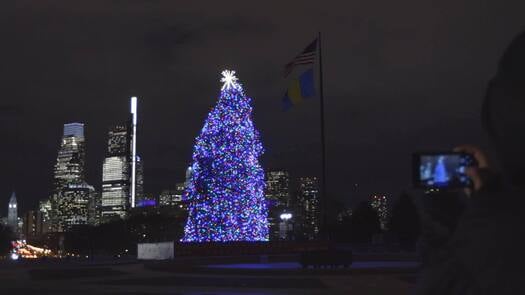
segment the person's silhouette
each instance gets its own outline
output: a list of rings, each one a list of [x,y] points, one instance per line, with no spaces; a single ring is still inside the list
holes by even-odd
[[[502,177],[497,177],[484,154],[479,148],[471,146],[460,146],[456,151],[470,153],[476,160],[479,166],[466,169],[466,174],[472,179],[474,184],[467,201],[465,211],[458,210],[454,216],[449,215],[452,207],[443,206],[443,200],[455,200],[438,196],[431,198],[419,198],[421,207],[421,218],[423,225],[419,251],[422,255],[422,270],[416,294],[525,294],[524,271],[525,230],[523,216],[525,205],[525,34],[523,32],[512,42],[500,61],[497,74],[490,82],[483,105],[482,120],[492,146],[502,167]]]

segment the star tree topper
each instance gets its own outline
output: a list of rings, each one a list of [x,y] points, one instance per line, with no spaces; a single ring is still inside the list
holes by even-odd
[[[227,70],[223,70],[221,74],[222,74],[222,77],[220,81],[224,83],[221,89],[222,90],[227,90],[231,88],[233,88],[237,89],[241,86],[237,83],[238,79],[235,75],[235,71]]]

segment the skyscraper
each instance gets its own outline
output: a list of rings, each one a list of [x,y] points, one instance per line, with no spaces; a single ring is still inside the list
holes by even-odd
[[[388,217],[388,210],[387,197],[384,195],[372,195],[370,198],[370,206],[376,210],[379,217],[380,225],[382,230],[386,230],[387,229]]]
[[[69,183],[81,183],[84,179],[85,153],[84,124],[80,123],[70,123],[68,124],[64,124],[64,130],[62,139],[55,166],[54,167],[54,191],[56,192]]]
[[[191,180],[191,179],[193,172],[192,166],[191,165],[187,167],[185,174],[185,179],[184,186],[187,188]]]
[[[320,211],[319,188],[319,181],[317,177],[302,177],[298,179],[298,196],[297,196],[299,207],[301,210],[302,223],[303,231],[307,239],[312,240],[317,238],[320,227]]]
[[[98,226],[101,222],[101,194],[98,192],[94,191],[93,193],[93,197],[90,198],[88,204],[88,218],[87,222],[89,225]]]
[[[163,206],[178,207],[181,209],[185,209],[184,198],[185,186],[185,182],[181,182],[176,184],[176,188],[173,190],[163,190],[159,196],[159,206]]]
[[[135,207],[136,197],[136,186],[137,182],[136,167],[137,159],[138,157],[136,152],[137,140],[136,127],[137,129],[137,97],[131,97],[131,103],[130,101],[131,108],[130,112],[131,112],[130,124],[131,138],[131,194],[130,199],[131,207]]]
[[[101,216],[103,222],[116,218],[125,218],[129,209],[135,206],[138,201],[142,200],[144,194],[143,189],[144,178],[143,175],[143,163],[136,152],[137,101],[135,96],[131,100],[131,113],[129,121],[125,124],[118,125],[111,128],[108,133],[108,144],[106,156],[103,164],[102,173]]]
[[[46,200],[41,200],[39,203],[39,212],[41,212],[42,216],[42,233],[47,233],[52,231],[51,216],[52,207],[50,199],[44,199]]]
[[[136,186],[135,197],[135,205],[137,206],[141,200],[144,201],[147,199],[144,193],[144,164],[141,158],[137,155],[136,158],[136,183],[135,188]]]
[[[129,180],[130,176],[129,157],[130,157],[131,139],[128,125],[117,125],[109,129],[108,136],[108,141],[106,157],[103,164],[102,175],[101,215],[102,220],[105,221],[117,217],[122,218],[126,216],[126,212],[129,206],[130,184]]]
[[[67,231],[76,225],[83,225],[88,224],[89,212],[89,204],[91,200],[95,198],[95,191],[93,187],[84,182],[82,183],[71,183],[62,188],[57,197],[56,202],[57,210],[59,213],[56,220],[56,230],[60,232]]]
[[[16,196],[15,192],[13,191],[9,200],[8,209],[7,221],[7,225],[16,233],[18,232],[18,208]]]
[[[64,136],[72,136],[80,138],[84,138],[84,124],[82,123],[70,123],[64,125]]]
[[[84,124],[80,123],[70,123],[64,125],[64,131],[54,170],[54,192],[50,199],[51,208],[48,212],[51,223],[51,230],[59,232],[66,231],[75,225],[87,223],[88,209],[88,204],[95,195],[94,188],[85,182],[85,149]]]
[[[289,172],[282,170],[275,170],[266,172],[266,184],[265,195],[268,202],[268,206],[269,210],[268,219],[270,238],[272,240],[282,239],[282,235],[280,232],[279,224],[281,221],[280,217],[283,212],[289,212],[290,199]],[[287,220],[287,224],[292,222]]]
[[[130,192],[129,173],[129,163],[126,155],[115,155],[106,157],[103,164],[102,179],[101,213],[102,222],[116,218],[114,217],[124,218],[129,207],[129,196]]]
[[[23,234],[26,239],[30,239],[35,238],[39,236],[43,233],[43,215],[41,211],[30,210],[24,214],[23,227]]]
[[[290,198],[290,191],[289,184],[290,180],[289,173],[283,170],[276,170],[267,172],[266,177],[266,190],[265,194],[267,199],[272,202],[276,206],[289,206]]]
[[[113,127],[108,131],[108,137],[107,156],[125,156],[129,155],[130,151],[130,133],[128,133],[128,127],[125,125],[117,125]]]
[[[157,206],[157,198],[153,195],[144,193],[144,168],[142,159],[137,154],[136,159],[136,190],[135,203],[135,207],[148,207]]]

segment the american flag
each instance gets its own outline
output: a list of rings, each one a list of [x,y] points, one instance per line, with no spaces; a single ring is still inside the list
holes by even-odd
[[[317,39],[316,39],[304,49],[302,53],[298,55],[291,61],[285,65],[284,73],[286,78],[291,72],[292,72],[295,66],[300,65],[304,65],[313,64],[315,60],[316,56],[317,44]]]

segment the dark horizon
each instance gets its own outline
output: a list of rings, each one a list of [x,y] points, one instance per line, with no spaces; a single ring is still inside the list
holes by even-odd
[[[53,170],[64,123],[84,122],[87,145],[87,182],[100,191],[101,174],[108,127],[128,120],[130,96],[139,96],[138,153],[145,163],[145,191],[156,194],[184,179],[185,168],[190,163],[193,145],[209,110],[215,104],[220,88],[220,72],[224,67],[236,70],[248,96],[254,98],[254,120],[267,153],[261,159],[265,170],[280,168],[289,170],[293,177],[320,174],[318,99],[311,99],[285,113],[281,111],[281,98],[286,88],[282,67],[316,37],[318,31],[323,32],[323,54],[327,147],[328,193],[351,206],[366,196],[377,193],[395,197],[403,190],[410,189],[410,154],[417,150],[445,150],[466,142],[486,146],[479,116],[481,102],[488,81],[494,75],[499,58],[511,39],[523,29],[521,12],[525,9],[525,3],[491,3],[444,1],[438,3],[412,1],[402,4],[383,1],[380,9],[373,3],[347,3],[321,7],[305,2],[267,3],[254,11],[251,3],[234,1],[235,6],[215,2],[202,6],[190,4],[184,6],[165,1],[155,3],[143,1],[99,1],[80,3],[57,1],[50,3],[28,0],[4,7],[0,13],[0,34],[3,38],[0,55],[5,57],[0,71],[2,99],[0,105],[2,171],[0,175],[0,216],[5,215],[11,191],[16,190],[20,213],[36,208],[38,201],[48,197],[51,191]],[[358,197],[348,191],[348,185],[356,183],[363,189]]]

